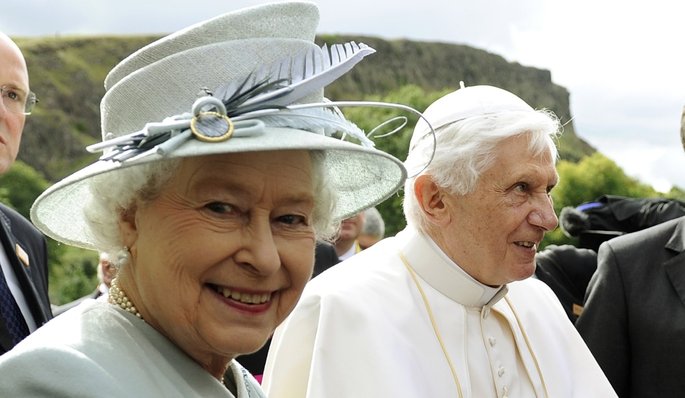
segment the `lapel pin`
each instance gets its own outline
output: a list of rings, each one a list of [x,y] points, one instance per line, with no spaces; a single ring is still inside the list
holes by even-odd
[[[30,264],[28,255],[24,249],[17,243],[15,247],[16,254],[19,259],[24,265],[25,267],[29,267]]]

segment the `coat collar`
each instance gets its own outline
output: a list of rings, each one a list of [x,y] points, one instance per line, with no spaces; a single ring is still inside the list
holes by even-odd
[[[683,304],[685,304],[685,218],[680,218],[676,223],[676,225],[671,236],[665,245],[665,248],[675,252],[674,256],[664,261],[663,266],[667,276]]]
[[[670,249],[676,252],[680,253],[685,251],[685,216],[677,220],[679,221],[674,221],[676,224],[673,233],[670,238],[666,243],[665,248]]]
[[[435,289],[452,300],[468,307],[475,307],[492,306],[507,293],[507,287],[494,288],[487,286],[477,281],[469,275],[446,255],[430,238],[421,232],[411,227],[408,227],[397,235],[402,255],[404,255],[412,269],[423,279]]]

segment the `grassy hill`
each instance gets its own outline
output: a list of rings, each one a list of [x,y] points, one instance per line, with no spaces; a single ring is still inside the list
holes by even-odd
[[[108,37],[64,37],[16,39],[26,55],[32,88],[38,95],[40,102],[33,115],[28,118],[19,159],[30,165],[51,182],[94,160],[96,156],[85,152],[84,146],[100,140],[99,103],[104,93],[103,83],[105,75],[116,63],[135,50],[157,38],[152,36]],[[397,40],[390,41],[377,38],[323,35],[316,39],[320,42],[335,43],[351,40],[367,43],[378,52],[364,60],[351,72],[327,88],[327,96],[332,99],[361,99],[376,98],[411,84],[418,86],[427,92],[437,92],[456,89],[462,80],[466,85],[489,84],[514,92],[536,108],[547,108],[555,112],[566,125],[560,143],[561,159],[575,161],[596,151],[576,135],[571,120],[568,90],[552,82],[550,71],[509,63],[501,56],[464,45]]]

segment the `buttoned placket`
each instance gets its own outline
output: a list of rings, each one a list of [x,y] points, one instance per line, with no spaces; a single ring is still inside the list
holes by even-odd
[[[507,323],[506,320],[497,318],[502,316],[493,311],[492,307],[504,297],[508,290],[505,285],[482,307],[480,319],[483,342],[489,359],[492,378],[496,393],[499,398],[506,398],[509,396],[510,386],[515,382],[514,377],[516,372],[512,372],[507,366],[516,366],[512,363],[505,362],[511,359],[512,353],[507,352],[507,346],[497,345],[499,341],[506,340],[506,336],[502,335],[501,325],[497,325],[501,322]]]
[[[481,310],[480,322],[483,340],[489,359],[490,366],[492,377],[496,392],[498,397],[503,398],[507,398],[509,389],[510,378],[503,361],[503,356],[497,344],[497,337],[494,336],[493,331],[497,329],[490,325],[491,322],[497,322],[492,317],[491,305],[485,305]]]

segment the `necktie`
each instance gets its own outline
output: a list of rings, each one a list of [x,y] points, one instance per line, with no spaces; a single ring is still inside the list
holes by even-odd
[[[25,338],[29,333],[28,327],[20,310],[14,298],[6,281],[2,268],[0,266],[0,318],[4,323],[11,336],[12,344],[15,345]]]

